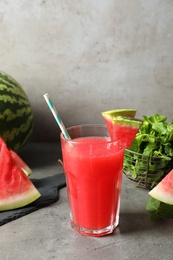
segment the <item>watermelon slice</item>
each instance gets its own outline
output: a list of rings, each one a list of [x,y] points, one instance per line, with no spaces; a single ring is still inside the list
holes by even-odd
[[[32,171],[29,167],[19,156],[15,151],[11,150],[10,151],[10,152],[14,161],[16,164],[17,165],[22,169],[27,176],[29,176],[32,172]]]
[[[149,195],[155,199],[156,199],[164,203],[168,204],[173,205],[173,169],[155,186],[149,193]]]
[[[114,117],[119,116],[123,116],[127,117],[134,118],[136,114],[136,110],[134,109],[117,109],[115,110],[111,110],[103,112],[102,111],[102,115],[107,126],[109,134],[112,133],[113,129],[113,126],[112,121]],[[110,136],[112,136],[111,134]]]
[[[102,113],[103,118],[104,116],[104,120],[107,126],[108,131],[111,138],[111,139],[115,139],[119,138],[123,136],[124,137],[125,132],[126,132],[126,136],[128,132],[129,143],[127,140],[125,146],[126,148],[129,147],[132,142],[130,140],[134,141],[132,139],[133,135],[134,137],[133,133],[131,138],[130,135],[130,130],[129,132],[127,126],[126,127],[126,131],[125,131],[120,134],[121,130],[121,129],[120,130],[121,124],[119,120],[119,124],[117,124],[114,122],[112,121],[119,116],[126,117],[130,119],[130,118],[134,118],[136,114],[136,110],[134,109],[117,109],[115,110],[111,110],[103,112]],[[131,129],[130,124],[129,125],[129,130]],[[122,125],[122,129],[124,129],[125,130],[123,126]],[[115,127],[116,125],[117,129]],[[116,129],[116,134],[115,132]]]
[[[108,130],[110,137],[112,140],[116,140],[120,138],[124,138],[124,144],[125,148],[129,148],[131,145],[143,122],[142,120],[130,117],[122,116],[115,116],[110,120],[105,120]]]
[[[0,155],[0,211],[11,210],[17,208],[22,207],[31,203],[40,197],[41,195],[30,180],[25,174],[21,168],[17,165],[12,156],[6,145],[6,143],[1,140]]]

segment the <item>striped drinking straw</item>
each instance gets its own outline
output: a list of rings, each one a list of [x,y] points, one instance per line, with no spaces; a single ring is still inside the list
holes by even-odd
[[[61,130],[63,134],[66,139],[71,139],[61,119],[53,103],[49,97],[48,93],[47,93],[43,95],[53,115]]]

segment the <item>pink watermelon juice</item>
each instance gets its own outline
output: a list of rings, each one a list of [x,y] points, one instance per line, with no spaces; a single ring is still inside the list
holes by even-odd
[[[80,233],[87,235],[96,236],[104,235],[113,232],[119,221],[119,206],[122,177],[122,173],[124,149],[121,140],[112,142],[108,137],[94,136],[98,133],[95,131],[93,136],[87,137],[88,136],[82,137],[81,131],[77,131],[76,138],[71,141],[68,141],[61,136],[62,151],[63,159],[63,164],[67,182],[67,187],[69,202],[71,213],[71,226]]]

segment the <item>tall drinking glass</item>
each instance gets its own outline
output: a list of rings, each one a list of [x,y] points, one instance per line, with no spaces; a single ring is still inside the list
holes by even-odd
[[[63,165],[66,178],[68,199],[69,201],[71,227],[81,234],[91,236],[102,236],[113,232],[119,222],[119,214],[120,198],[122,179],[123,160],[124,152],[123,140],[121,139],[115,141],[111,141],[108,135],[107,129],[105,125],[91,125],[79,125],[68,128],[67,130],[71,138],[71,140],[64,138],[61,133],[61,142]]]

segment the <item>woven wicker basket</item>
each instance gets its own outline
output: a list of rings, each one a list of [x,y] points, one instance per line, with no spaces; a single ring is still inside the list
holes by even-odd
[[[124,165],[123,170],[125,175],[131,180],[136,182],[138,184],[135,186],[143,188],[150,189],[157,185],[160,180],[165,177],[168,172],[173,168],[173,158],[170,158],[170,160],[166,160],[162,158],[158,157],[151,156],[145,155],[131,151],[132,150],[125,149],[124,161]]]

